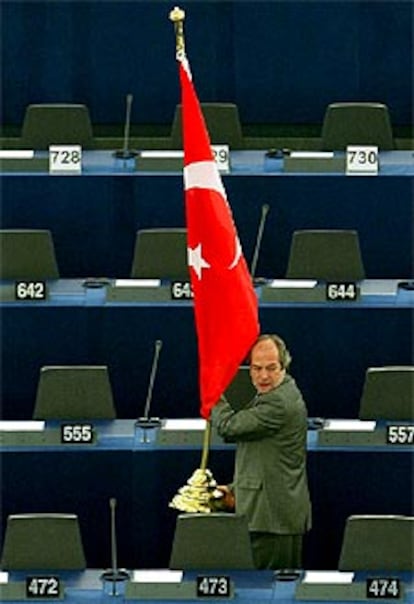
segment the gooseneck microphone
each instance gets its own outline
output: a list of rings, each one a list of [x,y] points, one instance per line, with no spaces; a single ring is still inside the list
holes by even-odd
[[[160,418],[154,417],[149,417],[149,413],[152,400],[153,389],[158,366],[159,357],[162,346],[162,340],[156,340],[155,345],[154,354],[151,371],[148,390],[146,400],[144,411],[144,416],[139,418],[136,422],[135,426],[142,428],[153,428],[159,426],[161,422]]]
[[[117,552],[116,531],[115,520],[116,498],[110,498],[109,505],[110,503],[111,519],[111,552],[112,570],[114,575],[116,575],[118,570],[117,559]]]
[[[104,571],[101,576],[101,579],[112,583],[112,595],[117,596],[116,583],[124,581],[129,578],[129,574],[127,570],[118,568],[117,555],[116,525],[115,511],[117,502],[115,498],[110,498],[109,502],[110,508],[110,518],[111,540],[111,568]]]
[[[133,150],[129,149],[130,137],[130,130],[131,112],[133,97],[133,95],[129,93],[126,97],[126,114],[124,128],[124,135],[123,148],[114,152],[115,157],[123,159],[129,159],[134,157],[138,155],[138,152]]]
[[[262,239],[267,215],[270,209],[268,204],[263,204],[261,210],[261,216],[258,228],[255,247],[252,261],[251,266],[250,272],[252,280],[255,280],[255,275],[259,254]],[[257,282],[260,279],[256,279]]]

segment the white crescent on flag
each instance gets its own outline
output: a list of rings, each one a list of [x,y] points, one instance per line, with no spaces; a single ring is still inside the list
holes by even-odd
[[[230,270],[234,269],[237,265],[242,255],[242,250],[239,238],[236,235],[235,240],[235,256],[232,262],[229,266],[228,269]]]
[[[215,162],[211,160],[194,162],[184,167],[184,186],[186,191],[194,188],[199,189],[213,190],[217,192],[223,197],[223,201],[227,204],[227,197]],[[194,266],[199,279],[201,275],[201,268],[206,268],[211,266],[208,264],[200,264],[205,260],[200,258],[199,262],[193,263],[195,250],[188,248],[189,258],[191,258],[190,266]],[[235,256],[228,268],[230,270],[236,267],[242,255],[242,249],[239,238],[235,235]]]

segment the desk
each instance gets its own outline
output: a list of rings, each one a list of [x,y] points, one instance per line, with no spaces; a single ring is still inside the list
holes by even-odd
[[[291,237],[294,230],[308,228],[334,228],[357,229],[367,276],[371,278],[393,278],[410,277],[413,265],[412,246],[413,203],[412,194],[414,168],[412,152],[390,152],[381,154],[382,170],[378,177],[348,177],[336,174],[282,174],[280,160],[265,161],[263,151],[232,152],[233,171],[223,178],[246,258],[252,259],[262,204],[267,203],[270,207],[257,269],[257,276],[282,277],[286,270]],[[2,228],[48,228],[52,231],[61,275],[66,278],[93,276],[128,277],[131,267],[136,231],[143,228],[184,226],[183,186],[181,173],[136,172],[133,164],[114,159],[109,151],[85,152],[85,170],[82,176],[49,176],[45,173],[2,174]]]
[[[199,446],[163,446],[152,441],[143,443],[141,438],[133,439],[133,421],[119,420],[100,425],[98,442],[94,445],[42,447],[5,447],[2,452],[3,528],[7,514],[49,511],[77,513],[79,517],[88,566],[97,567],[110,566],[109,498],[117,497],[118,560],[120,565],[132,568],[156,568],[168,566],[177,513],[167,506],[179,487],[183,486],[200,463],[201,451]],[[346,518],[353,514],[413,514],[413,448],[401,446],[375,447],[332,447],[318,445],[316,432],[308,431],[308,473],[313,509],[313,528],[305,540],[304,563],[308,569],[336,568]],[[233,472],[234,445],[213,444],[210,453],[209,466],[219,483],[231,482]]]
[[[277,580],[271,571],[220,571],[216,574],[227,575],[234,584],[235,592],[235,599],[230,601],[253,603],[258,601],[258,604],[277,602],[285,604],[292,604],[296,601],[294,596],[295,592],[303,577],[303,572],[298,580],[286,582]],[[115,599],[104,595],[100,581],[101,570],[88,570],[77,573],[62,572],[58,574],[65,586],[65,601],[74,604],[111,602]],[[412,573],[406,572],[392,574],[399,578],[403,585],[405,596],[398,601],[402,602],[414,602]],[[195,582],[198,575],[207,574],[201,570],[199,571],[184,572],[183,582]],[[370,574],[365,572],[356,572],[353,583],[363,585]],[[10,575],[10,580],[14,582],[23,581],[29,572],[15,572]],[[160,604],[174,601],[170,600],[139,600],[151,604]],[[199,604],[200,599],[184,600],[189,604]],[[313,604],[327,604],[326,600],[322,602],[313,600]],[[28,600],[16,601],[16,604],[24,604]],[[354,604],[353,600],[348,600],[349,604]],[[121,596],[118,600],[124,601]],[[123,593],[121,585],[120,593]],[[208,600],[214,602],[220,600]],[[354,603],[359,604],[361,600]]]
[[[32,416],[40,367],[44,365],[97,364],[108,365],[119,418],[137,417],[143,413],[155,340],[162,339],[163,345],[154,390],[152,414],[162,417],[193,417],[198,415],[197,349],[192,305],[187,301],[121,304],[105,302],[104,290],[85,290],[78,282],[73,286],[58,283],[56,293],[47,303],[32,302],[4,304],[2,308],[3,396],[3,419],[28,419]],[[354,303],[298,304],[270,303],[260,304],[259,310],[262,332],[278,332],[286,339],[293,354],[292,372],[303,392],[311,416],[354,418],[358,416],[359,404],[366,369],[371,366],[412,364],[412,301],[390,304],[380,299],[373,303],[363,301]]]

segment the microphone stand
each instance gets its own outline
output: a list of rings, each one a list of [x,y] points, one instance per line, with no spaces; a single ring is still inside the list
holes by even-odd
[[[259,284],[266,282],[266,279],[262,278],[256,278],[255,275],[261,243],[263,235],[266,220],[269,209],[269,204],[263,204],[261,210],[262,208],[261,216],[258,229],[253,257],[250,271],[253,282]]]
[[[144,416],[140,417],[136,420],[135,426],[144,429],[144,430],[157,427],[161,425],[161,419],[157,417],[149,417],[149,413],[150,407],[152,400],[153,388],[158,365],[159,356],[162,346],[162,340],[156,340],[154,354],[151,371],[149,384],[145,406],[144,412]]]
[[[116,499],[111,497],[109,502],[111,515],[111,555],[112,567],[104,571],[101,576],[101,580],[112,582],[112,597],[117,595],[116,583],[128,580],[130,575],[126,569],[119,569],[117,561],[117,552],[116,529],[115,513],[116,505]]]
[[[131,93],[126,96],[126,115],[124,129],[124,139],[123,148],[114,152],[114,157],[122,159],[130,159],[137,156],[139,152],[129,149],[130,127],[131,111],[133,96]]]

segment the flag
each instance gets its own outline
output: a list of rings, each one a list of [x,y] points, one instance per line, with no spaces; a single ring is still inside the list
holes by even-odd
[[[247,267],[219,171],[213,157],[208,133],[194,86],[186,56],[178,60],[181,88],[184,161],[185,208],[187,228],[188,262],[194,296],[195,319],[198,343],[199,379],[202,417],[209,419],[212,408],[218,401],[230,383],[259,334],[258,305],[250,274]]]

